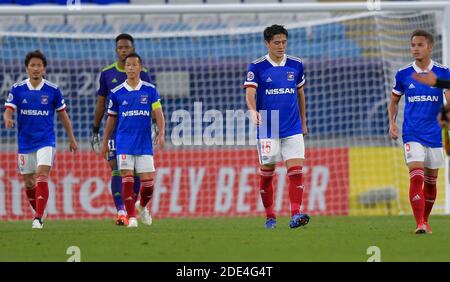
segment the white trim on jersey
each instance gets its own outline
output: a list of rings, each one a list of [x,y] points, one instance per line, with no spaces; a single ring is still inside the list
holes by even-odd
[[[156,86],[155,85],[145,81],[140,80],[142,81],[142,85],[149,86],[149,87],[156,88]]]
[[[123,84],[126,90],[129,91],[135,91],[140,90],[140,89],[142,86],[143,85],[142,80],[139,80],[139,82],[137,86],[135,86],[137,87],[133,89],[127,82],[126,80]]]
[[[27,83],[27,80],[30,80],[28,79],[26,79],[20,82],[16,82],[18,83],[13,84],[13,88],[15,88],[19,86],[21,86]]]
[[[397,95],[402,96],[403,94],[403,93],[394,89],[392,89],[392,93],[396,94]]]
[[[44,79],[42,79],[42,80],[36,88],[33,87],[30,81],[30,79],[26,79],[26,83],[28,88],[30,89],[28,90],[41,90],[44,85],[46,80]]]
[[[414,63],[413,61],[412,66],[417,73],[426,73],[432,70],[432,69],[434,65],[434,61],[432,60],[431,59],[430,63],[425,70],[423,70],[418,66],[417,65],[415,61]]]
[[[11,103],[5,103],[5,107],[10,107],[14,109],[15,110],[17,110],[17,106],[15,104]]]
[[[297,88],[299,88],[303,86],[305,84],[306,80],[304,79],[303,78],[302,83],[301,81],[298,85],[297,83]]]
[[[277,66],[285,66],[287,58],[287,56],[285,53],[283,56],[283,60],[279,63],[281,64],[278,64],[271,59],[269,55],[270,54],[266,54],[265,56],[268,61],[268,62],[272,64],[272,66],[276,67]]]
[[[61,111],[65,109],[66,107],[66,106],[64,103],[62,106],[56,109],[56,111]]]
[[[291,55],[287,55],[287,58],[298,62],[303,63],[301,59],[298,57],[293,56]]]
[[[124,87],[124,84],[123,83],[119,85],[112,89],[111,92],[114,93],[118,91],[120,89]]]
[[[251,82],[245,81],[244,84],[244,86],[253,86],[258,87],[258,84],[255,82]]]
[[[118,113],[109,109],[108,110],[108,114],[110,115],[114,115],[114,116],[118,115]]]
[[[49,81],[44,79],[44,83],[49,86],[55,89],[58,89],[58,86],[55,84]]]
[[[266,60],[266,56],[262,56],[257,59],[253,61],[252,60],[252,64],[256,64],[262,62]]]

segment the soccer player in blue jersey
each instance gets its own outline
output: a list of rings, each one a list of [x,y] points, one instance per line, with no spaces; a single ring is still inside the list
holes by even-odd
[[[257,146],[260,165],[260,182],[259,187],[262,200],[266,213],[266,220],[265,227],[269,229],[276,227],[276,217],[273,204],[274,198],[272,181],[276,163],[283,160],[286,166],[289,179],[289,195],[291,207],[291,218],[289,226],[295,228],[305,225],[309,222],[309,215],[300,212],[303,192],[302,168],[304,163],[305,155],[304,141],[303,137],[307,132],[304,89],[305,80],[303,63],[299,58],[291,56],[285,54],[288,38],[288,32],[283,26],[273,25],[264,29],[264,36],[265,44],[268,50],[268,54],[254,61],[249,65],[246,80],[244,84],[246,91],[246,102],[254,123],[258,126],[257,136],[258,140]]]
[[[395,121],[401,96],[405,95],[405,107],[402,134],[405,158],[410,174],[410,185],[409,196],[411,205],[416,222],[415,234],[432,233],[428,220],[436,197],[436,185],[439,168],[444,165],[441,130],[437,120],[438,115],[443,104],[443,89],[428,86],[413,79],[412,74],[416,73],[420,74],[432,71],[444,79],[450,79],[449,69],[431,60],[431,56],[434,44],[433,35],[423,30],[417,30],[412,33],[410,40],[410,49],[415,61],[399,70],[395,76],[395,83],[388,108],[389,120],[389,136],[395,140],[399,137],[399,131]],[[444,90],[446,100],[449,101],[449,92]]]
[[[108,96],[111,90],[120,85],[126,80],[127,76],[124,69],[125,61],[125,57],[135,51],[134,44],[134,38],[128,34],[120,34],[115,38],[116,46],[117,61],[109,66],[105,67],[102,71],[100,77],[100,85],[97,91],[97,100],[94,118],[91,142],[94,152],[100,145],[99,131],[101,122],[105,113],[106,104]],[[127,225],[127,219],[122,198],[122,180],[119,172],[117,166],[115,142],[115,129],[110,138],[109,143],[110,149],[108,159],[110,167],[112,171],[111,184],[111,191],[117,212],[115,224],[119,225]],[[144,81],[152,83],[148,70],[144,67],[140,74],[140,78]],[[139,177],[135,176],[134,185],[135,196],[137,196],[140,188],[140,182]]]
[[[126,81],[112,90],[109,98],[108,117],[102,144],[102,152],[106,154],[108,150],[108,140],[117,123],[116,142],[118,165],[122,178],[123,198],[128,216],[128,227],[137,227],[136,208],[139,212],[141,220],[146,225],[152,224],[152,219],[148,211],[147,206],[152,197],[154,187],[155,169],[153,160],[152,123],[152,112],[155,118],[159,133],[156,137],[156,145],[163,149],[164,141],[165,123],[158,92],[153,84],[141,80],[139,75],[142,70],[142,60],[138,54],[132,53],[125,58],[125,68],[127,76]],[[139,174],[142,185],[140,193],[140,201],[136,201],[133,192],[133,170]]]
[[[18,146],[18,167],[24,181],[27,198],[35,212],[35,217],[32,223],[32,228],[43,229],[43,216],[49,196],[48,177],[55,155],[54,115],[56,111],[68,135],[70,143],[70,149],[73,153],[78,149],[69,117],[65,110],[66,106],[60,90],[56,85],[44,79],[45,70],[47,63],[45,56],[38,50],[26,54],[25,67],[29,78],[12,86],[5,103],[4,121],[6,128],[14,128],[13,112],[17,110]]]

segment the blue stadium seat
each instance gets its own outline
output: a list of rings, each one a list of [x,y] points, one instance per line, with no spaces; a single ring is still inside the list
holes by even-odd
[[[83,33],[111,33],[115,32],[113,27],[111,25],[105,24],[90,24],[83,27],[82,30]]]
[[[92,0],[92,3],[97,4],[103,5],[112,4],[128,4],[129,2],[129,0]]]
[[[43,4],[52,4],[53,1],[51,0],[19,0],[15,0],[15,3],[21,5],[26,5]]]
[[[227,25],[223,23],[201,23],[195,28],[198,30],[211,30],[222,29],[226,29],[227,27]]]
[[[244,22],[240,23],[236,26],[239,28],[254,27],[258,26],[258,23],[254,22]]]
[[[312,30],[312,39],[315,41],[320,41],[334,39],[345,39],[345,26],[342,24],[338,23],[334,23],[332,24],[326,24],[322,25],[314,26]]]
[[[67,5],[67,0],[53,0],[53,3],[60,5]],[[93,2],[90,0],[80,0],[81,5],[82,4],[91,3]],[[72,0],[72,3],[74,3],[74,0]]]
[[[120,31],[122,32],[129,33],[145,33],[152,32],[153,28],[147,24],[145,23],[130,23],[132,24],[127,24],[123,25]]]
[[[37,32],[37,29],[33,26],[29,24],[19,24],[15,25],[7,26],[6,31],[11,32]]]
[[[167,32],[184,31],[189,31],[193,29],[188,25],[184,23],[164,23],[159,26],[159,31]]]
[[[76,29],[72,25],[62,24],[63,25],[57,24],[51,24],[43,27],[42,32],[53,33],[76,33]]]

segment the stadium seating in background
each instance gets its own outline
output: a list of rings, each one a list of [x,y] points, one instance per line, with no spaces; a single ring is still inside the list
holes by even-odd
[[[68,15],[67,18],[67,24],[69,24],[73,26],[78,31],[76,32],[81,32],[81,31],[86,25],[90,25],[94,24],[101,25],[104,23],[104,19],[102,15]]]
[[[10,26],[10,25],[19,24],[25,24],[26,22],[26,16],[21,16],[17,15],[15,16],[1,16],[0,19],[0,31],[6,31],[6,28]]]
[[[82,28],[81,32],[86,33],[115,33],[114,27],[108,24],[87,24]]]
[[[43,26],[46,25],[61,25],[65,24],[65,16],[63,15],[32,15],[28,16],[28,23],[37,29],[38,32],[41,31]]]
[[[168,4],[174,4],[178,5],[187,4],[204,4],[204,1],[202,0],[168,0]]]
[[[183,23],[189,24],[191,26],[195,29],[199,29],[198,26],[200,24],[208,24],[212,26],[219,23],[219,18],[217,14],[183,14],[181,19]]]
[[[153,31],[153,28],[147,24],[145,23],[133,23],[129,24],[125,24],[117,29],[118,32],[129,33],[133,34],[138,33],[148,33]]]
[[[233,27],[246,27],[256,25],[257,21],[256,20],[256,14],[252,13],[240,13],[238,14],[220,14],[220,22],[223,23],[227,23],[228,26]]]
[[[47,33],[76,33],[77,31],[74,26],[65,24],[50,24],[48,25],[44,25],[42,29],[42,32]]]
[[[7,27],[6,28],[5,30],[9,32],[37,32],[37,28],[27,23],[22,23],[24,24],[14,24]]]
[[[166,4],[166,0],[130,0],[131,5],[132,4],[141,5],[145,4],[152,5],[161,5]]]
[[[129,0],[91,0],[93,4],[105,5],[110,4],[128,4],[129,2]]]
[[[192,30],[191,26],[188,25],[184,23],[163,23],[165,24],[160,24],[158,30],[164,32],[175,32],[184,31],[188,31]]]
[[[160,28],[159,28],[161,24],[172,23],[180,23],[181,21],[180,15],[176,14],[146,14],[148,15],[144,15],[143,22],[153,27],[154,30],[160,30]]]

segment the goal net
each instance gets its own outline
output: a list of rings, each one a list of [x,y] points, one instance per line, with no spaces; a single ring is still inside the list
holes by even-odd
[[[246,115],[245,92],[242,87],[248,64],[266,53],[262,32],[267,25],[283,23],[290,32],[287,53],[302,58],[305,66],[306,82],[305,91],[309,132],[306,138],[306,158],[304,170],[305,191],[302,210],[313,215],[387,215],[410,214],[408,193],[409,181],[400,142],[394,142],[388,136],[387,107],[396,70],[412,61],[409,51],[409,36],[414,29],[421,28],[431,31],[436,37],[433,59],[442,63],[442,48],[439,12],[335,14],[331,13],[275,14],[271,17],[251,13],[252,22],[236,24],[233,14],[217,16],[219,22],[190,22],[177,15],[182,20],[174,30],[163,23],[148,30],[138,27],[134,31],[126,28],[140,23],[128,23],[109,29],[107,24],[100,25],[99,31],[83,29],[65,19],[64,25],[51,28],[52,22],[44,17],[36,28],[30,30],[30,23],[0,23],[0,101],[3,106],[11,85],[26,78],[23,59],[27,52],[37,49],[44,51],[49,63],[46,78],[59,85],[65,98],[80,150],[75,155],[67,152],[68,140],[60,122],[56,120],[57,154],[50,178],[50,197],[47,210],[49,218],[110,218],[115,214],[110,188],[110,171],[107,162],[91,150],[89,140],[93,119],[100,69],[115,62],[115,36],[127,30],[136,38],[135,45],[159,90],[166,119],[166,149],[155,153],[156,178],[154,195],[149,209],[154,217],[256,216],[264,214],[258,190],[258,160],[255,144],[255,132]],[[17,144],[16,130],[6,130],[2,121],[0,136],[0,219],[29,219],[32,215],[17,168],[16,156]],[[280,163],[275,180],[275,210],[278,215],[289,215],[289,207],[286,170]],[[438,194],[433,213],[445,213],[444,169],[440,171]],[[132,15],[144,23],[145,15]],[[401,129],[402,115],[400,111],[397,123]]]

